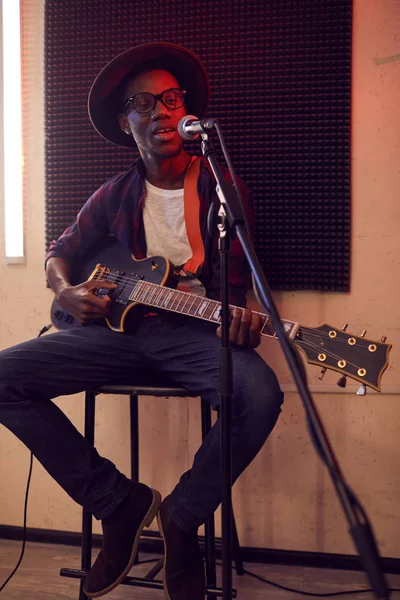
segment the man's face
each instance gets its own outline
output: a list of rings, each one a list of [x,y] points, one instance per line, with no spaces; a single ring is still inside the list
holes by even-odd
[[[154,108],[150,113],[140,114],[129,104],[124,114],[120,115],[120,124],[122,129],[129,129],[139,149],[141,155],[145,154],[155,156],[159,158],[168,158],[179,155],[183,147],[183,141],[177,131],[177,126],[180,119],[187,114],[185,105],[175,110],[170,110],[158,99]],[[159,69],[146,72],[136,76],[125,86],[125,99],[142,92],[149,92],[155,95],[172,88],[181,88],[175,77],[167,71]]]

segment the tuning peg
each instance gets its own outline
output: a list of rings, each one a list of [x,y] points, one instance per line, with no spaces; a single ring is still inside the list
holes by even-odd
[[[365,385],[363,384],[358,388],[357,393],[357,395],[362,396],[366,395],[367,391],[367,389]]]
[[[381,341],[383,343],[385,343],[387,339],[387,336],[382,336]]]
[[[322,380],[327,370],[326,366],[325,368],[324,366],[321,370],[321,371],[318,377],[319,380]]]
[[[337,380],[337,385],[340,387],[345,388],[346,386],[347,381],[347,377],[345,375],[341,377],[340,377],[338,381]]]
[[[366,334],[366,330],[362,330],[360,337],[364,337]]]
[[[345,323],[343,327],[342,326],[342,331],[346,331],[347,327],[348,327],[348,323]]]

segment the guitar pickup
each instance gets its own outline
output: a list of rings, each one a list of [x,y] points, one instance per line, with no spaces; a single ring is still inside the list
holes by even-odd
[[[115,298],[115,302],[119,304],[126,305],[130,302],[130,295],[134,286],[137,282],[138,276],[134,273],[126,274],[124,271],[120,276],[124,276],[123,280],[118,289],[118,297]]]
[[[129,273],[124,273],[124,282],[119,289],[118,298],[115,298],[115,301],[120,304],[126,305],[132,302],[132,293],[139,281],[143,280],[146,276],[138,274],[134,272]]]
[[[111,271],[107,276],[105,279],[109,282],[112,283],[119,285],[120,284],[120,280],[125,274],[125,272],[123,271]]]

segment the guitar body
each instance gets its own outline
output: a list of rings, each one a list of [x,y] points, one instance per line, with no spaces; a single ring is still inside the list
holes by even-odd
[[[171,264],[165,257],[155,256],[141,260],[136,260],[127,248],[121,245],[114,236],[108,236],[100,246],[96,246],[87,253],[84,260],[73,265],[71,283],[77,285],[89,279],[105,279],[120,286],[109,295],[110,290],[106,289],[95,290],[98,296],[110,295],[112,301],[109,315],[106,320],[108,326],[115,331],[122,332],[135,320],[135,307],[142,306],[128,298],[138,281],[147,281],[160,286],[166,285],[171,269]],[[79,325],[75,318],[54,300],[51,307],[51,320],[54,326],[60,330],[71,329]],[[108,273],[98,267],[103,264],[107,266]]]

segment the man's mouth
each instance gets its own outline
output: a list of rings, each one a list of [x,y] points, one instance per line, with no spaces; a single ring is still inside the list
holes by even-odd
[[[171,127],[166,127],[162,128],[157,128],[154,133],[159,134],[157,133],[163,132],[167,132],[174,131],[175,129]]]
[[[176,129],[171,127],[167,127],[163,128],[159,128],[154,131],[153,134],[157,139],[162,140],[167,140],[171,139],[174,135],[176,131]]]

